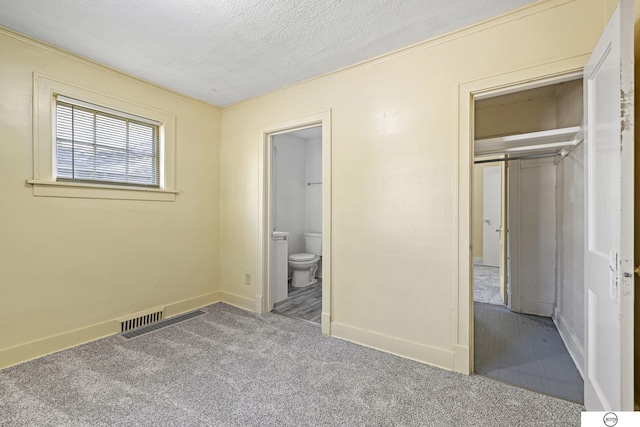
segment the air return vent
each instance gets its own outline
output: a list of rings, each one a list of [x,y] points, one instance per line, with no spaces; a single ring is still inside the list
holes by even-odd
[[[151,313],[134,318],[121,322],[121,332],[125,332],[145,326],[162,320],[163,316],[163,311],[159,311],[157,312]]]
[[[148,333],[156,330],[164,328],[189,319],[203,315],[205,312],[200,310],[196,310],[182,315],[177,316],[143,327],[122,334],[121,336],[128,339],[134,338]],[[161,314],[163,312],[158,312]]]

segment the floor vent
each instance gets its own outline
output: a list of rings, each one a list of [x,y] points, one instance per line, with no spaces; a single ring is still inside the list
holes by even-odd
[[[121,322],[121,332],[124,332],[139,328],[153,323],[158,322],[163,319],[163,311],[159,311],[157,312],[148,314],[127,320]]]
[[[200,310],[196,310],[182,315],[173,317],[165,320],[154,323],[148,326],[140,327],[132,331],[123,333],[122,336],[127,339],[134,338],[175,324],[187,320],[203,315],[205,312]]]

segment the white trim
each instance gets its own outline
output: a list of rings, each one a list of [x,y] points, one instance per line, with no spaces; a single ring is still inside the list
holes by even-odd
[[[453,363],[453,370],[457,372],[465,372],[468,368],[469,359],[471,350],[468,346],[454,345],[454,350],[453,354],[454,358]],[[472,372],[474,367],[471,367]]]
[[[463,347],[456,348],[455,351],[451,351],[406,340],[396,337],[378,333],[335,322],[331,322],[332,337],[343,339],[354,343],[413,360],[448,370],[454,370],[454,363],[455,353],[462,354],[467,353]]]
[[[454,238],[457,242],[454,249],[457,261],[454,274],[457,279],[457,316],[455,326],[455,345],[470,348],[468,364],[456,364],[456,371],[469,374],[473,369],[473,341],[473,282],[471,265],[473,260],[472,247],[471,210],[474,140],[473,130],[474,122],[474,100],[480,97],[487,97],[541,86],[578,78],[589,54],[571,58],[513,71],[490,77],[463,83],[458,86],[458,143],[456,147],[455,179],[454,186],[457,192],[457,202],[456,206],[457,224]]]
[[[322,313],[321,316],[321,330],[323,334],[327,335],[331,335],[331,326],[330,315],[327,313]]]
[[[583,366],[584,364],[584,352],[579,340],[574,331],[570,329],[557,307],[555,307],[552,318],[554,322],[562,340],[567,348],[568,352],[581,376],[584,378]]]
[[[537,301],[524,298],[520,297],[520,312],[527,314],[533,314],[538,316],[542,316],[549,317],[553,316],[554,308],[554,303],[550,302]]]
[[[255,300],[239,295],[224,291],[220,292],[221,297],[221,301],[225,303],[248,311],[255,312]]]
[[[519,218],[520,206],[520,192],[519,192],[521,168],[521,160],[510,162],[508,170],[508,202],[507,204],[509,257],[510,261],[509,265],[510,271],[509,292],[507,304],[509,310],[516,312],[523,312],[522,306],[520,272],[520,263],[521,257],[519,251],[521,247],[520,236]]]
[[[581,69],[559,75],[553,75],[539,79],[522,81],[513,85],[501,86],[497,88],[484,91],[484,90],[474,95],[474,99],[477,101],[518,92],[571,81],[581,79],[584,77]]]
[[[139,122],[145,123],[154,126],[160,126],[162,123],[158,121],[149,119],[144,117],[109,108],[84,101],[58,94],[55,99],[64,103],[78,106],[120,117],[133,120]]]
[[[77,182],[67,182],[32,180],[27,180],[27,184],[38,185],[65,187],[97,188],[106,189],[114,189],[132,191],[136,191],[158,193],[179,194],[179,191],[161,189],[146,187],[124,186],[116,185],[100,184]]]
[[[15,365],[82,344],[120,333],[121,319],[130,318],[131,313],[123,313],[107,320],[40,339],[0,350],[0,369]],[[171,317],[189,311],[220,302],[220,292],[211,293],[163,305],[165,318]],[[150,309],[143,309],[135,313],[144,313]]]
[[[254,304],[254,312],[257,313],[263,313],[263,309],[264,299],[262,295],[258,296],[256,296]]]
[[[33,177],[27,183],[34,185],[34,196],[117,199],[128,200],[157,200],[170,201],[175,200],[176,188],[176,116],[171,113],[159,110],[152,106],[139,104],[133,100],[118,98],[41,74],[34,71],[33,76]],[[81,183],[70,183],[73,185],[64,185],[56,181],[55,138],[55,109],[57,95],[81,100],[123,113],[160,122],[160,190],[164,191],[153,196],[149,189],[140,187],[133,190],[128,186],[93,184],[89,187]]]
[[[272,145],[272,136],[291,131],[321,125],[322,131],[322,249],[323,270],[322,291],[322,311],[321,320],[323,333],[329,334],[331,328],[328,326],[331,318],[331,271],[332,261],[331,254],[332,250],[331,195],[331,109],[322,112],[311,114],[264,126],[260,129],[259,140],[260,145],[259,158],[259,190],[258,237],[256,294],[255,301],[260,304],[256,307],[258,313],[270,312],[272,305],[270,287],[270,252],[271,232],[273,224],[270,193],[271,189]]]
[[[473,260],[473,264],[476,265],[483,265],[483,258],[481,257],[474,257]]]
[[[174,201],[175,201],[178,191],[142,187],[126,186],[71,182],[43,181],[41,180],[26,180],[27,184],[33,185],[33,196],[76,198],[112,199],[123,200]]]

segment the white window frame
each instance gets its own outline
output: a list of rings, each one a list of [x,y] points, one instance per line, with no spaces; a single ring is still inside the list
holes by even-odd
[[[175,201],[177,193],[175,167],[176,140],[175,135],[175,115],[149,106],[139,104],[132,101],[103,94],[42,75],[34,72],[33,115],[33,178],[26,181],[33,186],[33,196],[129,200]],[[56,99],[58,95],[76,99],[110,109],[146,118],[160,123],[159,141],[160,147],[160,167],[159,188],[136,187],[127,185],[56,181]]]

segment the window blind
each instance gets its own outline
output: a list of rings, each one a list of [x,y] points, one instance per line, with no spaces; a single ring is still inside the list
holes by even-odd
[[[159,135],[160,123],[64,97],[58,96],[56,100],[56,158],[57,180],[62,181],[87,182],[150,187],[159,188],[159,162],[160,158]]]

